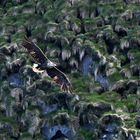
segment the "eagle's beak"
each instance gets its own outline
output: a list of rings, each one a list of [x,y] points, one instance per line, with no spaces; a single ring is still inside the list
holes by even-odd
[[[44,71],[45,70],[40,70],[38,67],[37,69],[38,65],[39,64],[33,64],[32,70],[37,73],[43,73]]]

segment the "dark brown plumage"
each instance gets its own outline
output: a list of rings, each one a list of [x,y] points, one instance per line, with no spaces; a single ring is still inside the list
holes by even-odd
[[[72,93],[72,86],[67,76],[60,70],[56,67],[54,63],[49,60],[44,54],[40,48],[34,43],[31,40],[27,39],[20,45],[22,46],[27,49],[27,50],[30,55],[38,65],[36,68],[39,70],[45,70],[47,72],[48,76],[50,76],[55,82],[56,83],[59,85],[60,85],[62,91]]]

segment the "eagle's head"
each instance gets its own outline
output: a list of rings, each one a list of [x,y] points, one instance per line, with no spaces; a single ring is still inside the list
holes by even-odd
[[[32,70],[37,73],[43,73],[44,71],[45,70],[40,70],[42,69],[38,68],[38,64],[33,64]]]

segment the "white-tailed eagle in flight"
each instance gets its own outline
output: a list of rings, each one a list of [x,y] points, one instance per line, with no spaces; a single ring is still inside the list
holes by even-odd
[[[21,45],[22,46],[27,49],[27,50],[30,55],[34,60],[37,64],[34,64],[33,67],[33,71],[36,72],[42,72],[46,71],[49,77],[51,77],[55,82],[56,83],[59,85],[60,85],[62,91],[63,90],[65,92],[72,93],[72,86],[69,79],[68,78],[63,72],[56,67],[56,64],[55,64],[48,59],[40,48],[34,43],[29,39],[26,38]]]

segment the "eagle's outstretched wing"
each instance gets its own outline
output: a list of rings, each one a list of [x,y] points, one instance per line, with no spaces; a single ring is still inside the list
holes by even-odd
[[[42,65],[46,63],[47,63],[47,58],[43,53],[41,49],[34,43],[30,40],[28,39],[27,39],[20,45],[22,46],[27,49],[27,50],[30,55],[34,60],[35,62]]]
[[[59,85],[60,85],[61,89],[62,90],[67,92],[72,93],[72,86],[67,76],[61,71],[55,67],[50,67],[46,69],[48,75]]]
[[[50,76],[59,86],[60,84],[60,86],[63,91],[72,93],[72,86],[69,80],[65,74],[53,65],[52,65],[53,63],[47,58],[39,47],[34,43],[31,40],[27,39],[20,45],[27,49],[28,53],[32,56],[35,62],[38,63],[38,66],[37,66],[39,70],[46,70],[49,77]]]

